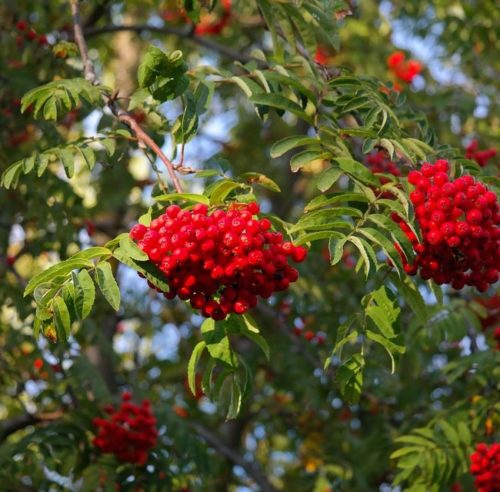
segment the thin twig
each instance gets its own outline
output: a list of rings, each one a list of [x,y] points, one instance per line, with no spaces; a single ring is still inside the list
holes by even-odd
[[[139,34],[147,31],[162,34],[169,34],[184,39],[218,53],[226,58],[243,63],[247,63],[251,61],[256,61],[262,66],[268,66],[265,62],[245,53],[230,48],[214,41],[194,34],[190,28],[188,29],[166,25],[161,27],[145,24],[143,25],[112,25],[99,28],[90,28],[85,30],[85,36],[88,38],[102,34],[119,32],[124,31],[131,31]]]
[[[190,425],[195,430],[197,434],[205,440],[208,445],[227,458],[234,464],[239,466],[245,470],[248,475],[252,478],[259,487],[262,492],[277,492],[277,490],[269,481],[259,466],[255,463],[250,462],[245,459],[232,448],[225,443],[214,433],[200,424],[193,421]]]
[[[175,188],[178,193],[182,193],[182,186],[175,172],[174,165],[166,156],[161,149],[147,133],[142,128],[130,113],[117,106],[114,99],[105,93],[102,97],[105,104],[110,110],[117,120],[129,127],[143,145],[151,149],[165,165]],[[70,0],[74,31],[74,35],[75,41],[78,46],[84,68],[85,79],[95,85],[99,83],[94,66],[88,55],[88,50],[82,27],[79,9],[78,0]]]

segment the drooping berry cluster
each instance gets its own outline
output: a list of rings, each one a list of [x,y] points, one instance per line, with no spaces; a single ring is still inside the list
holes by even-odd
[[[408,176],[408,181],[416,187],[409,195],[414,206],[416,219],[421,231],[423,242],[419,243],[417,238],[407,223],[395,213],[392,218],[397,222],[413,244],[416,255],[413,265],[407,262],[405,256],[401,254],[406,272],[412,276],[418,272],[423,279],[433,279],[439,284],[451,284],[456,289],[460,289],[467,285],[474,286],[481,292],[487,290],[489,284],[495,283],[499,279],[500,254],[500,217],[496,194],[470,176],[466,175],[453,180],[448,175],[449,164],[445,161],[441,159],[434,164],[424,163],[419,171],[411,171]]]
[[[483,167],[487,165],[489,160],[495,157],[497,154],[496,150],[493,148],[482,150],[478,150],[479,144],[477,140],[472,140],[466,148],[465,155],[467,159],[475,160],[479,166]]]
[[[217,320],[223,319],[230,313],[242,314],[256,305],[258,296],[269,298],[273,292],[286,290],[298,277],[298,271],[289,265],[289,258],[298,263],[305,259],[308,250],[284,240],[282,234],[271,230],[271,222],[265,218],[259,219],[253,217],[259,213],[259,206],[255,202],[247,205],[233,204],[227,209],[218,208],[210,212],[206,205],[198,204],[191,210],[183,210],[177,205],[170,205],[162,215],[152,221],[150,227],[138,224],[131,229],[130,236],[164,274],[171,290],[163,295],[170,299],[177,297],[190,301],[192,307],[201,310],[202,315]]]
[[[485,443],[481,443],[476,446],[476,451],[471,456],[470,472],[476,477],[474,482],[478,492],[496,492],[500,491],[500,443],[494,443],[489,446]]]
[[[394,75],[398,79],[407,83],[411,83],[415,77],[422,72],[423,68],[421,63],[413,59],[405,60],[405,53],[401,51],[396,51],[387,58],[387,64],[389,69]]]
[[[148,451],[156,445],[157,439],[156,419],[152,413],[149,401],[144,400],[140,406],[131,402],[131,394],[125,391],[122,395],[122,404],[118,410],[109,404],[104,410],[109,414],[109,418],[94,418],[93,423],[98,429],[96,436],[93,440],[93,444],[103,452],[113,454],[121,461],[144,465],[148,457]]]

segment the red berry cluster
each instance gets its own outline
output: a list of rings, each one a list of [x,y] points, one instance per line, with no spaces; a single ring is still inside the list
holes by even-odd
[[[306,341],[319,346],[324,344],[326,340],[326,336],[324,332],[315,332],[309,329],[305,330],[299,327],[294,327],[293,332],[295,336],[304,338]]]
[[[326,334],[322,331],[316,332],[310,329],[305,329],[314,325],[314,318],[305,319],[301,317],[298,317],[293,320],[292,332],[296,337],[303,338],[314,345],[323,345],[326,341]],[[290,316],[292,312],[292,300],[284,299],[278,306],[279,315],[282,319],[282,321],[288,324],[290,323]]]
[[[199,23],[195,27],[194,33],[198,36],[213,35],[219,35],[225,27],[229,24],[232,14],[232,0],[221,0],[222,13],[220,15],[213,13],[209,13],[202,15]],[[162,17],[168,22],[182,21],[189,24],[192,22],[183,8],[175,8],[173,9],[167,9],[162,12]]]
[[[322,65],[328,65],[329,61],[332,57],[332,55],[328,49],[324,46],[320,45],[317,45],[316,51],[314,57],[315,62],[316,62]]]
[[[121,461],[143,465],[147,462],[148,451],[156,445],[157,439],[156,419],[152,413],[149,401],[144,400],[140,406],[130,402],[132,395],[128,392],[123,392],[122,397],[123,402],[118,410],[109,404],[105,409],[110,418],[93,418],[93,424],[99,429],[92,443],[104,453],[112,453]]]
[[[375,174],[391,174],[395,176],[401,176],[401,172],[396,163],[390,160],[385,152],[380,151],[375,153],[369,154],[366,158],[366,164],[369,169]],[[382,184],[389,182],[389,179],[382,176],[380,180]]]
[[[17,44],[19,47],[22,46],[25,40],[32,42],[36,41],[39,46],[45,46],[49,43],[45,34],[37,34],[35,30],[34,31],[25,20],[21,20],[16,23],[16,27],[17,31],[24,33],[23,35],[19,34],[16,39]]]
[[[488,298],[480,297],[475,298],[474,301],[479,303],[485,308],[486,312],[486,316],[481,319],[481,326],[483,331],[496,326],[500,327],[500,293],[496,293],[496,294]]]
[[[396,78],[405,82],[410,83],[413,81],[414,77],[422,72],[423,68],[421,63],[413,59],[406,61],[405,58],[405,53],[400,51],[396,51],[390,55],[387,59],[387,64],[390,71],[394,74]]]
[[[401,172],[397,165],[389,158],[386,152],[382,151],[378,151],[367,156],[365,161],[366,165],[374,175],[385,174],[391,174],[397,177],[401,176]],[[380,189],[373,187],[372,188],[379,198],[393,199],[395,198],[394,194],[389,191],[385,191],[381,193]],[[385,176],[378,176],[380,182],[383,184],[390,182],[390,179]]]
[[[500,351],[500,327],[496,327],[493,333],[493,337],[496,343],[496,350]]]
[[[500,443],[494,443],[489,446],[485,443],[481,443],[476,446],[476,451],[471,456],[470,472],[476,477],[474,482],[478,492],[496,492],[500,491]]]
[[[434,165],[425,162],[419,171],[411,171],[408,176],[408,181],[416,187],[409,195],[414,206],[416,219],[422,234],[423,242],[419,243],[417,238],[408,225],[396,213],[392,216],[413,244],[416,255],[413,265],[408,263],[405,257],[401,252],[405,270],[409,275],[415,275],[420,269],[420,276],[425,280],[433,278],[438,284],[451,284],[456,289],[460,289],[467,285],[474,286],[482,292],[499,279],[500,255],[500,216],[496,194],[470,176],[466,175],[450,181],[448,173],[449,166],[446,160],[438,160]]]
[[[198,204],[191,210],[183,210],[177,205],[170,205],[162,215],[152,221],[150,227],[138,224],[132,228],[130,235],[149,258],[164,273],[170,289],[164,296],[171,299],[177,296],[184,300],[189,300],[193,308],[200,309],[203,316],[221,320],[231,313],[242,314],[256,305],[258,296],[268,298],[276,291],[285,291],[298,277],[298,271],[287,263],[289,258],[296,262],[301,262],[306,258],[307,250],[284,240],[281,233],[271,231],[271,222],[265,218],[259,220],[253,217],[259,213],[259,205],[254,202],[247,205],[233,203],[228,210],[218,208],[211,212],[206,205]]]
[[[478,148],[479,144],[477,140],[472,140],[470,144],[466,147],[466,151],[465,155],[467,159],[475,160],[478,164],[482,167],[486,166],[489,160],[496,156],[497,152],[494,148],[492,148],[480,151]]]

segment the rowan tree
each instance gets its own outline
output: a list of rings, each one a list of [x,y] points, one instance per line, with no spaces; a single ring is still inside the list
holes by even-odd
[[[7,0],[0,5],[0,204],[0,417],[0,489],[7,491],[371,491],[500,491],[499,356],[500,338],[498,156],[499,11],[493,1],[428,2],[329,0],[147,0],[45,1]]]

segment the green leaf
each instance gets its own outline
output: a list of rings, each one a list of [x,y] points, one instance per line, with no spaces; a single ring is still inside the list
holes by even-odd
[[[237,363],[237,360],[230,346],[229,340],[224,329],[224,324],[222,323],[217,324],[213,319],[208,319],[203,322],[201,328],[202,334],[208,350],[212,358],[219,360],[232,367],[236,367]]]
[[[390,358],[391,362],[391,374],[394,374],[395,370],[395,363],[394,354],[401,354],[405,352],[405,347],[397,344],[385,337],[368,329],[366,332],[367,337],[381,345],[386,351]]]
[[[141,261],[148,261],[149,258],[147,254],[140,249],[134,241],[130,238],[129,234],[125,233],[120,235],[119,244],[120,249],[122,253],[128,255],[131,259]]]
[[[462,421],[461,420],[458,424],[457,429],[459,437],[461,442],[466,445],[470,445],[472,442],[472,436],[468,426]]]
[[[21,112],[25,112],[28,107],[32,106],[34,118],[38,118],[41,113],[46,120],[56,120],[60,118],[69,111],[76,108],[80,103],[82,99],[94,105],[98,103],[102,94],[107,93],[109,90],[102,86],[97,86],[82,78],[74,78],[72,79],[59,79],[33,89],[26,93],[22,99]]]
[[[340,238],[335,237],[331,237],[328,245],[330,257],[330,263],[332,266],[338,264],[342,258],[344,245],[347,239],[346,237]]]
[[[106,152],[110,157],[113,156],[116,150],[116,139],[112,138],[105,138],[101,140],[100,139],[100,144],[103,146],[106,151]]]
[[[268,344],[266,340],[259,332],[259,330],[255,321],[249,314],[244,314],[239,320],[240,333],[251,340],[259,346],[268,360],[270,359],[270,349]]]
[[[96,159],[95,154],[93,149],[87,146],[77,146],[76,149],[82,157],[87,166],[89,170],[91,170],[95,167]]]
[[[290,161],[290,164],[292,172],[297,172],[303,167],[312,162],[316,160],[323,160],[329,158],[330,154],[319,149],[317,150],[306,150],[298,153],[293,156]]]
[[[390,459],[395,459],[408,454],[417,452],[418,454],[422,451],[421,447],[417,446],[410,446],[406,447],[403,447],[395,451],[390,455]]]
[[[209,193],[210,203],[214,205],[218,205],[223,204],[225,200],[233,190],[244,187],[243,183],[239,183],[229,180],[220,180],[215,183],[211,189],[210,187]]]
[[[201,341],[196,344],[193,350],[188,363],[188,375],[187,373],[189,387],[193,395],[196,395],[196,368],[200,359],[202,354],[206,347],[205,341]]]
[[[67,260],[59,263],[38,274],[30,280],[24,291],[24,295],[25,297],[30,294],[40,285],[51,281],[58,277],[64,278],[64,276],[69,275],[74,269],[91,268],[94,266],[92,262],[84,258],[79,258],[75,255]]]
[[[391,219],[381,214],[372,214],[368,216],[368,219],[389,232],[395,241],[396,241],[403,251],[407,260],[411,263],[414,256],[413,246],[411,242],[406,235],[396,223]]]
[[[268,177],[263,174],[256,172],[248,172],[241,175],[240,178],[251,185],[256,184],[275,192],[281,192],[281,190],[277,183]]]
[[[62,297],[58,296],[53,300],[54,320],[55,326],[57,334],[58,340],[66,340],[70,336],[71,330],[71,321],[69,312],[67,307]]]
[[[303,234],[293,241],[295,245],[302,245],[311,242],[320,240],[329,239],[333,237],[339,238],[343,238],[344,234],[336,232],[328,231],[321,231],[317,232],[313,232],[308,234]],[[339,222],[332,226],[333,228],[345,226],[347,224],[344,222]]]
[[[162,202],[167,202],[188,201],[210,205],[210,200],[206,196],[198,194],[188,193],[172,193],[159,195],[153,197],[155,201]]]
[[[226,420],[235,419],[238,415],[240,411],[242,402],[242,393],[241,388],[239,383],[235,377],[231,377],[229,380],[231,381],[230,388],[230,401],[228,409],[226,416]]]
[[[365,363],[363,356],[360,354],[354,354],[338,368],[336,375],[336,379],[339,385],[341,394],[349,403],[353,404],[358,402],[360,398],[363,384],[363,370]]]
[[[94,259],[99,258],[103,259],[104,258],[110,257],[112,253],[109,249],[105,247],[95,246],[96,247],[91,247],[81,251],[72,256],[70,259],[81,260],[90,260]]]
[[[458,434],[456,430],[445,420],[439,420],[438,424],[449,442],[450,442],[455,446],[459,446],[460,444],[460,439]]]
[[[249,99],[255,104],[259,104],[271,107],[277,109],[290,112],[290,113],[294,114],[303,120],[313,125],[313,120],[309,115],[305,113],[301,106],[282,95],[274,93],[270,94],[261,93],[263,94],[255,94]]]
[[[371,99],[365,95],[355,97],[351,98],[347,103],[340,108],[342,113],[352,112],[360,108],[368,106],[371,104]]]
[[[8,167],[2,174],[1,185],[7,189],[16,187],[18,182],[19,177],[23,171],[23,160],[19,160],[21,161],[17,161]]]
[[[339,169],[333,168],[329,168],[322,172],[319,176],[316,181],[316,186],[320,191],[324,192],[331,188],[338,180],[344,173]]]
[[[354,192],[340,192],[336,193],[328,194],[323,194],[318,196],[314,198],[305,206],[304,210],[307,212],[313,211],[317,209],[325,207],[325,206],[343,202],[351,202],[368,203],[370,202],[369,198],[365,195],[360,193]]]
[[[279,157],[292,150],[298,147],[310,145],[317,145],[320,143],[319,139],[305,136],[303,135],[296,135],[283,138],[272,145],[270,152],[271,157],[275,158]]]
[[[328,82],[328,86],[332,87],[358,88],[362,84],[361,80],[356,77],[350,76],[341,76],[333,79]]]
[[[189,85],[189,80],[186,74],[188,68],[183,58],[182,52],[175,51],[168,55],[156,47],[150,45],[146,53],[143,57],[138,70],[138,81],[140,87],[148,89],[152,96],[156,99],[162,102],[175,98],[183,94],[187,89]]]
[[[360,253],[364,263],[365,274],[366,278],[369,275],[372,265],[376,265],[376,254],[368,243],[362,239],[355,236],[349,236],[347,240],[354,244]]]
[[[97,264],[95,280],[105,298],[115,311],[119,310],[121,296],[119,288],[113,275],[111,265],[106,260]]]
[[[58,157],[64,168],[68,178],[72,178],[74,174],[74,170],[75,170],[73,153],[67,148],[62,148],[58,150]]]
[[[396,335],[393,330],[392,325],[390,321],[382,308],[373,306],[369,306],[365,311],[367,316],[373,321],[375,325],[378,329],[386,338],[390,339],[395,337]]]
[[[399,255],[392,242],[389,240],[382,234],[379,231],[372,228],[363,228],[358,231],[363,235],[369,240],[378,245],[382,248],[385,253],[390,259],[400,273],[403,271],[403,268],[400,256]]]
[[[392,274],[388,277],[393,285],[392,289],[397,294],[402,295],[405,301],[415,314],[419,322],[423,325],[427,322],[429,316],[425,301],[417,287],[407,278],[399,279],[396,275]],[[391,289],[391,284],[388,285]]]
[[[388,297],[387,292],[384,286],[381,287],[368,296],[374,304],[370,304],[365,311],[367,315],[371,318],[384,336],[388,338],[393,338],[396,336],[392,327],[398,317],[400,312],[400,308],[395,306],[395,301],[393,301]]]
[[[353,315],[348,318],[348,320],[338,327],[333,351],[333,355],[338,355],[336,356],[341,357],[342,351],[343,346],[351,340],[354,340],[358,335],[357,331],[350,332],[351,327],[356,319],[357,318]]]
[[[198,115],[196,106],[196,102],[190,92],[187,92],[184,97],[185,105],[183,113],[176,119],[170,131],[174,138],[175,143],[186,143],[195,135],[198,128]]]
[[[311,230],[315,229],[328,227],[333,222],[340,217],[346,215],[361,218],[363,214],[360,210],[352,207],[337,207],[326,209],[313,211],[302,216],[302,217],[290,230],[290,234],[298,231],[307,229]]]
[[[83,269],[77,274],[73,273],[73,281],[75,288],[75,310],[79,319],[85,319],[90,313],[95,300],[95,287],[91,277],[87,270]]]
[[[340,168],[347,174],[360,181],[369,185],[376,186],[380,186],[380,181],[378,177],[374,175],[371,171],[362,164],[352,159],[346,158],[333,158],[338,163]]]
[[[154,264],[149,261],[140,261],[132,259],[129,255],[120,248],[116,248],[113,255],[117,260],[142,274],[146,279],[148,281],[163,292],[168,292],[169,288],[164,275]]]

